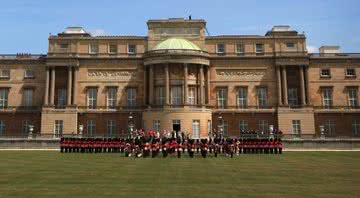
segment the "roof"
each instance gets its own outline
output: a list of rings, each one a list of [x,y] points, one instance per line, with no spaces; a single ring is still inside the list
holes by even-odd
[[[152,49],[155,50],[160,50],[173,49],[177,49],[194,50],[202,50],[198,46],[191,42],[185,39],[179,38],[170,38],[161,42]]]

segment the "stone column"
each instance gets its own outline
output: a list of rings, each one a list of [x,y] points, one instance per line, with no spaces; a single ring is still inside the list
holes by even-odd
[[[154,66],[152,65],[150,65],[149,70],[149,104],[152,105],[153,105],[153,101],[154,97],[153,93],[154,87],[154,71],[153,73]]]
[[[46,107],[49,103],[49,91],[50,75],[50,71],[48,67],[46,67],[46,78],[45,91],[44,104]]]
[[[306,90],[307,98],[306,96],[307,100],[307,104],[310,105],[311,105],[310,92],[310,87],[309,82],[310,84],[309,79],[309,73],[308,69],[309,71],[309,66],[305,66],[305,79],[306,77],[305,81],[307,82],[305,82]]]
[[[170,86],[169,71],[169,65],[167,64],[166,63],[164,68],[165,74],[165,103],[166,105],[170,105],[170,100],[168,99],[170,99],[169,95],[170,91]]]
[[[277,78],[278,95],[278,103],[279,105],[283,105],[282,98],[282,93],[281,78],[281,74],[280,67],[278,66],[276,66]]]
[[[72,96],[72,67],[68,67],[68,75],[67,90],[67,104],[68,106],[72,104],[71,102]]]
[[[202,105],[203,107],[205,99],[204,86],[204,72],[203,65],[200,65],[200,105]]]
[[[144,90],[143,88],[144,94],[143,92],[144,98],[143,96],[144,100],[143,98],[143,104],[146,105],[147,103],[147,84],[148,86],[147,77],[147,68],[148,67],[144,66],[144,71],[143,82],[143,86]]]
[[[77,105],[77,90],[78,92],[77,88],[78,84],[77,79],[78,81],[78,75],[79,69],[78,67],[74,67],[74,71],[73,74],[74,72],[73,87],[73,92],[72,97],[73,105]]]
[[[184,66],[184,105],[188,105],[188,64],[185,63]]]
[[[206,87],[207,87],[206,91],[207,99],[206,104],[210,104],[210,91],[211,93],[210,86],[210,69],[208,65],[206,75]]]
[[[55,97],[54,99],[55,95],[55,68],[54,66],[51,70],[51,81],[50,96],[50,105],[54,105],[55,103],[54,104]]]
[[[305,85],[304,73],[304,69],[303,66],[301,66],[299,67],[300,71],[300,87],[301,95],[302,105],[306,105],[307,104],[306,101]]]
[[[284,96],[284,100],[283,100],[285,105],[288,105],[288,92],[287,88],[288,90],[287,85],[287,75],[286,68],[284,65],[282,68],[283,85],[282,87],[283,89]]]

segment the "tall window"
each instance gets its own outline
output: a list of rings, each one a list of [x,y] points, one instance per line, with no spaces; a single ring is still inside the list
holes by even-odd
[[[90,135],[94,135],[96,132],[96,124],[95,120],[88,120],[87,123],[87,134]]]
[[[352,129],[353,135],[357,135],[356,136],[360,135],[360,120],[353,120],[352,125]]]
[[[127,91],[127,105],[128,107],[132,107],[136,106],[136,89],[134,88],[128,88]]]
[[[117,45],[115,44],[110,44],[109,47],[109,54],[116,54],[117,52]]]
[[[153,130],[157,132],[160,132],[160,120],[153,120]]]
[[[257,92],[258,106],[261,107],[266,107],[267,105],[267,89],[264,87],[259,87],[258,89],[257,87]]]
[[[63,126],[64,128],[63,120],[55,120],[54,132],[54,136],[57,137],[62,136],[63,132]]]
[[[348,93],[348,101],[349,105],[351,108],[355,108],[358,107],[358,89],[356,88],[349,88],[347,89]]]
[[[255,49],[256,47],[256,53],[264,53],[264,44],[256,44]]]
[[[10,70],[8,69],[4,69],[0,70],[0,78],[5,79],[11,78],[10,77]]]
[[[163,86],[159,86],[155,88],[155,91],[156,97],[155,101],[157,105],[164,105],[165,101],[165,90]]]
[[[195,139],[199,139],[200,137],[200,120],[193,120],[192,125],[192,138]]]
[[[239,44],[241,43],[237,44],[236,45],[236,53],[239,54],[243,54],[245,52],[244,48],[244,44]]]
[[[23,92],[23,104],[25,107],[29,107],[33,105],[33,89],[24,89]]]
[[[109,136],[113,136],[116,132],[116,121],[114,120],[107,120],[107,135]]]
[[[216,53],[217,51],[217,54],[225,54],[225,45],[226,44],[221,43],[217,44],[216,51],[217,49]]]
[[[97,54],[98,52],[98,47],[99,49],[98,44],[90,44],[89,47],[89,53],[92,54]]]
[[[227,88],[219,88],[217,91],[217,104],[218,108],[226,108],[227,104]]]
[[[128,44],[128,53],[129,55],[133,55],[136,54],[136,45],[134,45],[130,44],[129,46]]]
[[[107,105],[108,109],[114,109],[116,108],[117,92],[117,88],[113,87],[109,87],[107,90]]]
[[[228,121],[224,120],[222,120],[221,122],[222,132],[223,130],[223,135],[225,135],[225,137],[228,133]]]
[[[191,105],[195,105],[196,103],[196,88],[194,87],[189,87],[188,96],[188,104]]]
[[[6,89],[3,88],[1,89],[0,90],[0,108],[2,109],[7,108],[8,104],[8,89],[4,88]]]
[[[2,120],[0,120],[0,136],[4,135],[5,133],[5,122]]]
[[[64,108],[66,106],[66,102],[67,98],[66,99],[67,95],[67,92],[66,94],[67,90],[65,89],[58,89],[57,105],[60,108]]]
[[[298,105],[298,101],[297,88],[289,88],[288,91],[288,101],[289,105],[294,106]]]
[[[248,122],[245,120],[240,120],[239,123],[239,127],[240,133],[243,132],[247,131],[248,129]]]
[[[330,108],[332,105],[332,88],[323,88],[323,106],[327,108]]]
[[[268,121],[266,120],[259,120],[258,126],[258,130],[263,132],[267,132],[269,128],[268,125]]]
[[[335,126],[336,128],[335,121],[333,120],[326,120],[324,124],[324,126],[325,130],[328,135],[335,135]]]
[[[247,104],[247,87],[241,87],[238,89],[237,100],[237,104],[239,108],[246,108]]]
[[[97,103],[97,88],[89,88],[87,91],[87,96],[88,102],[87,100],[88,106],[88,108],[91,109],[96,109]]]
[[[23,120],[23,121],[22,125],[23,123],[22,128],[23,135],[25,135],[29,133],[29,126],[31,125],[31,121],[29,120]]]
[[[171,89],[171,104],[174,105],[181,105],[182,101],[182,88],[179,86],[172,86]]]
[[[292,133],[296,135],[299,135],[301,132],[301,127],[300,120],[292,120]]]

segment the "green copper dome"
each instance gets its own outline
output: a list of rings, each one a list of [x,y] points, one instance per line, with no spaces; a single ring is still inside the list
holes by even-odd
[[[161,42],[157,45],[155,47],[153,50],[158,50],[177,49],[182,50],[180,49],[191,50],[201,50],[198,46],[191,42],[185,39],[179,38],[170,38]]]

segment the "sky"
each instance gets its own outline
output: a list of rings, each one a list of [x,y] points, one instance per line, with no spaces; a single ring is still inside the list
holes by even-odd
[[[146,21],[150,19],[161,19],[182,17],[186,18],[191,14],[193,19],[206,19],[209,35],[240,34],[263,35],[275,25],[290,25],[292,29],[306,34],[308,50],[314,53],[321,45],[339,45],[342,52],[360,52],[360,0],[240,0],[141,0],[63,0],[59,1],[43,0],[0,0],[0,54],[29,53],[35,54],[47,52],[49,34],[56,34],[63,31],[68,26],[81,26],[94,35],[132,35],[147,36],[147,30]]]

